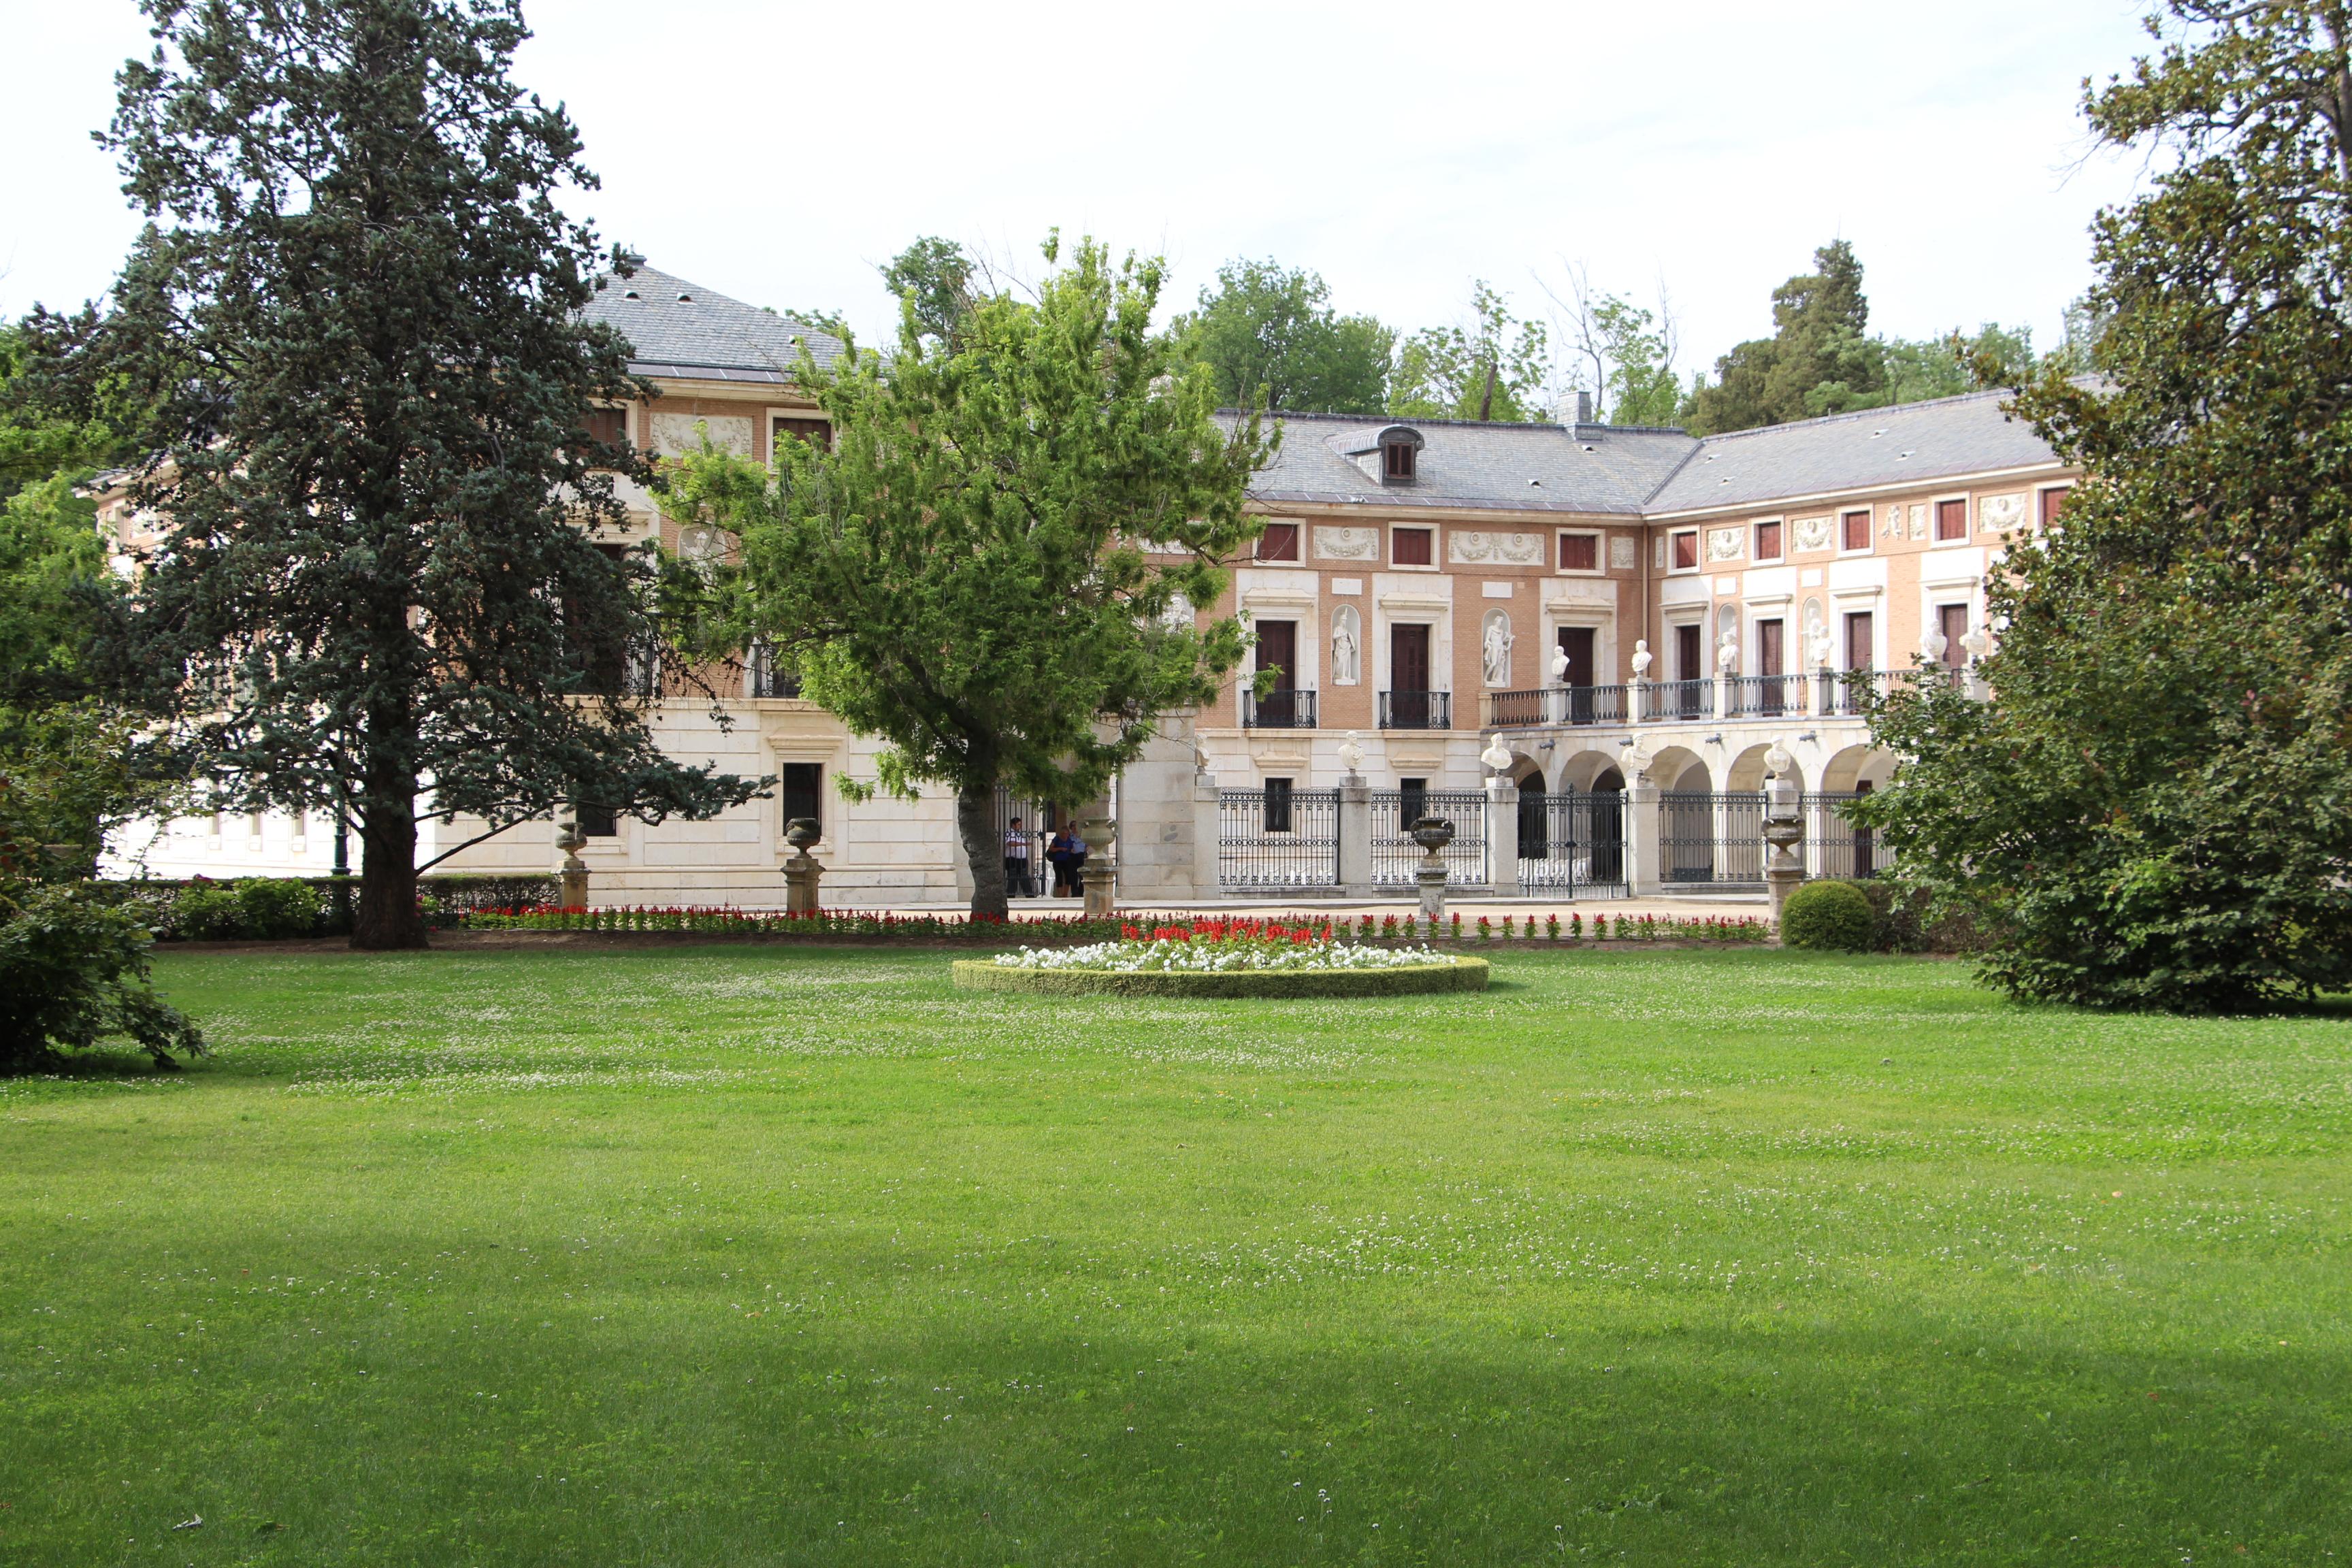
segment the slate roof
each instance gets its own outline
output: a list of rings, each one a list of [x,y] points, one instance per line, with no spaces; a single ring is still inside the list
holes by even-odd
[[[2053,455],[2031,427],[2001,414],[2002,392],[1989,392],[1699,438],[1677,429],[1589,425],[1517,424],[1284,414],[1282,448],[1250,487],[1262,504],[1360,502],[1390,510],[1444,509],[1557,511],[1637,517],[1770,503],[1811,495],[1897,486],[2047,464]],[[1414,483],[1381,484],[1374,446],[1381,429],[1402,424],[1423,435]]]
[[[2008,394],[1995,391],[1872,410],[1706,437],[1696,453],[1648,498],[1643,510],[1654,514],[1762,503],[1828,492],[1898,486],[2050,463],[2054,456],[2030,426],[2003,415],[2000,405]]]
[[[583,312],[585,320],[611,324],[633,344],[632,370],[639,374],[710,380],[787,383],[799,362],[801,336],[820,366],[831,366],[845,351],[839,340],[796,321],[742,302],[642,264],[630,278],[604,277],[598,293]]]
[[[1638,514],[1645,500],[1699,443],[1679,430],[1281,414],[1283,442],[1273,462],[1251,484],[1252,496],[1265,503],[1365,502],[1389,510],[1432,508]],[[1380,431],[1395,424],[1409,426],[1423,437],[1413,483],[1382,484],[1375,445]]]

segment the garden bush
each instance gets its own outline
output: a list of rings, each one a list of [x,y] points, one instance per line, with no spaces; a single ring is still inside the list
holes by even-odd
[[[87,881],[40,886],[21,883],[0,889],[0,1072],[19,1072],[53,1065],[66,1049],[88,1048],[110,1037],[128,1037],[162,1065],[172,1065],[172,1053],[201,1054],[204,1048],[198,1030],[179,1012],[157,999],[149,985],[148,952],[152,936],[137,912],[94,895]]]
[[[228,940],[242,935],[245,915],[233,883],[198,882],[181,889],[163,908],[171,933],[184,940]]]
[[[1878,921],[1867,895],[1853,884],[1834,879],[1807,882],[1791,892],[1781,916],[1782,942],[1795,948],[1853,952],[1871,952],[1876,945]]]
[[[236,934],[256,940],[277,940],[314,935],[321,926],[320,889],[300,879],[257,878],[244,879],[236,884],[235,898],[241,928]]]

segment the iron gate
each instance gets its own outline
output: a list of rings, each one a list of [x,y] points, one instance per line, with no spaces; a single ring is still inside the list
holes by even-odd
[[[1663,880],[1670,884],[1762,885],[1765,848],[1761,835],[1764,798],[1760,791],[1671,791],[1659,793]]]
[[[1845,804],[1863,797],[1861,792],[1818,792],[1804,796],[1814,837],[1809,847],[1809,874],[1832,879],[1866,879],[1885,873],[1892,868],[1893,856],[1882,838],[1871,828],[1851,822],[1842,809]]]
[[[1449,888],[1483,887],[1490,883],[1486,824],[1487,799],[1483,790],[1376,791],[1371,794],[1371,867],[1374,884],[1386,888],[1412,887],[1424,851],[1407,832],[1412,821],[1425,815],[1452,821],[1455,836],[1443,852]]]
[[[1619,792],[1570,792],[1521,796],[1519,858],[1520,886],[1528,891],[1622,895],[1626,890],[1623,796]]]
[[[1337,790],[1298,790],[1280,785],[1255,790],[1219,791],[1218,879],[1221,889],[1238,891],[1286,892],[1336,889],[1339,886],[1339,794]]]

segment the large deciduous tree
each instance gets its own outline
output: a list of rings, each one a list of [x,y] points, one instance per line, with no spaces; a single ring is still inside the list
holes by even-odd
[[[2088,121],[2103,141],[2160,154],[2148,193],[2095,224],[2098,281],[2085,307],[2105,382],[2077,384],[2056,361],[2017,399],[2017,410],[2088,476],[2049,535],[2011,553],[1991,607],[2008,624],[1987,669],[1997,700],[1983,706],[1945,689],[1892,700],[1877,717],[1882,737],[1911,759],[1867,808],[1896,847],[1905,875],[1978,913],[1993,943],[1984,965],[1992,982],[2024,997],[2180,1009],[2236,1008],[2352,987],[2352,8],[2338,3],[2173,0],[2148,58],[2085,99]]]
[[[993,805],[998,787],[1075,805],[1095,796],[1145,742],[1162,712],[1209,700],[1244,647],[1242,627],[1228,618],[1197,629],[1193,607],[1213,605],[1225,582],[1222,565],[1248,545],[1258,525],[1244,512],[1244,484],[1271,449],[1254,416],[1223,426],[1210,371],[1181,367],[1178,345],[1150,326],[1163,276],[1158,260],[1113,265],[1102,247],[1087,241],[1025,300],[1003,293],[979,298],[948,338],[927,331],[919,297],[908,295],[898,349],[887,366],[856,354],[829,374],[803,362],[803,380],[834,424],[830,449],[785,443],[777,474],[716,452],[688,459],[670,493],[675,510],[716,521],[740,536],[741,565],[730,586],[739,637],[761,641],[801,671],[804,691],[857,731],[884,739],[876,785],[904,795],[929,782],[953,790],[976,915],[1003,916],[1007,901]]]
[[[1273,260],[1238,259],[1220,268],[1215,289],[1202,289],[1196,310],[1178,319],[1172,330],[1184,341],[1186,354],[1211,368],[1221,400],[1230,407],[1259,406],[1273,411],[1376,415],[1383,412],[1395,332],[1372,316],[1341,316],[1331,307],[1324,279],[1313,271],[1286,269]]]
[[[599,284],[593,236],[554,205],[558,185],[593,186],[572,121],[509,80],[511,53],[528,35],[511,0],[150,0],[158,49],[121,72],[119,112],[101,142],[119,153],[129,195],[152,219],[118,280],[110,312],[40,322],[60,388],[111,386],[152,401],[155,458],[138,478],[133,499],[169,522],[111,645],[118,676],[198,751],[220,799],[353,815],[364,853],[354,945],[409,947],[425,942],[415,900],[418,812],[483,818],[493,831],[583,800],[644,817],[709,815],[757,786],[664,758],[613,673],[628,657],[652,658],[651,563],[599,547],[597,533],[623,521],[610,475],[641,471],[636,454],[584,438],[591,406],[649,395],[627,372],[627,344],[579,315]]]
[[[1542,322],[1516,317],[1507,298],[1482,279],[1473,283],[1473,323],[1423,329],[1400,344],[1391,378],[1388,412],[1404,418],[1446,418],[1531,422],[1549,417],[1546,398],[1551,368],[1548,330]]]

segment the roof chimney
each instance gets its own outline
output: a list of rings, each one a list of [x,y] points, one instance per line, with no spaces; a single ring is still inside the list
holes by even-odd
[[[1576,393],[1575,410],[1575,421],[1580,425],[1591,423],[1593,418],[1592,396],[1589,391],[1580,389]]]

